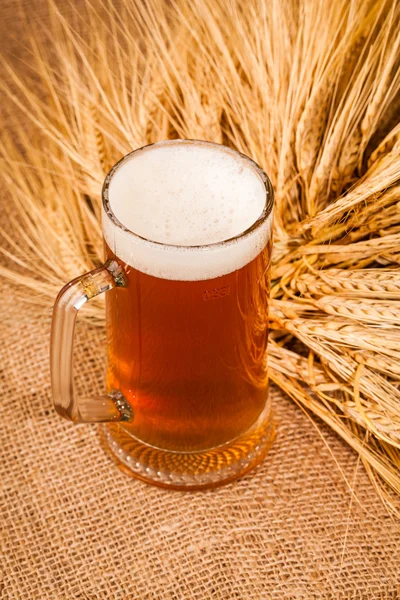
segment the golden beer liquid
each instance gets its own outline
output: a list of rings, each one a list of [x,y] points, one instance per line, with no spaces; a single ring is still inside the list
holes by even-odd
[[[219,278],[197,281],[176,281],[154,277],[122,263],[126,274],[126,287],[114,289],[107,294],[108,370],[107,383],[108,389],[121,391],[133,409],[135,419],[122,427],[134,438],[156,448],[177,452],[195,452],[214,448],[233,440],[254,424],[266,405],[268,390],[266,359],[268,324],[269,268],[271,247],[269,243],[264,250],[246,266]],[[119,260],[106,245],[107,258]]]

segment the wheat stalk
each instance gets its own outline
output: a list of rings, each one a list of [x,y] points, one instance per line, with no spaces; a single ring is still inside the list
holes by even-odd
[[[270,371],[272,380],[304,408],[321,418],[359,453],[378,492],[392,510],[397,510],[387,486],[400,495],[399,303],[400,299],[400,126],[398,119],[400,104],[400,5],[389,0],[270,0],[249,0],[245,6],[238,0],[178,0],[171,2],[124,0],[118,8],[109,0],[94,5],[87,0],[83,14],[67,20],[53,0],[48,0],[52,26],[46,33],[49,44],[39,45],[33,28],[28,40],[28,67],[5,61],[5,76],[0,84],[3,93],[21,114],[21,120],[9,125],[0,145],[0,154],[9,210],[8,221],[0,231],[1,275],[16,285],[21,301],[35,303],[48,311],[59,288],[68,280],[98,265],[102,257],[99,192],[104,173],[123,154],[147,143],[171,137],[204,138],[228,144],[257,160],[272,178],[276,193],[271,315]],[[88,305],[91,322],[102,322],[101,303]],[[22,119],[29,120],[35,135],[27,135]]]

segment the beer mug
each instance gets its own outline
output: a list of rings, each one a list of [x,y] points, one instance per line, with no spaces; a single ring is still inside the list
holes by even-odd
[[[264,458],[274,438],[274,424],[269,396],[266,358],[268,327],[269,275],[272,238],[273,191],[268,177],[249,157],[222,145],[195,140],[171,140],[157,143],[135,150],[120,160],[106,177],[102,192],[102,218],[105,253],[105,265],[71,281],[60,292],[54,306],[51,347],[51,376],[55,408],[60,415],[74,422],[101,422],[103,441],[116,462],[125,472],[155,485],[176,489],[196,489],[220,485],[241,476]],[[105,395],[77,399],[74,394],[72,359],[75,320],[79,310],[87,301],[106,292],[106,320],[108,365]]]

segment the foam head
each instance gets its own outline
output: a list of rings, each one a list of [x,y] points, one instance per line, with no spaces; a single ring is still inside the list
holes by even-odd
[[[271,226],[271,215],[266,215],[268,188],[265,175],[251,160],[224,146],[201,141],[173,140],[152,145],[136,151],[124,158],[111,172],[104,187],[103,226],[106,242],[116,255],[135,268],[151,275],[168,279],[185,280],[210,279],[233,271],[245,265],[259,253],[269,239]],[[244,234],[256,223],[254,230]]]

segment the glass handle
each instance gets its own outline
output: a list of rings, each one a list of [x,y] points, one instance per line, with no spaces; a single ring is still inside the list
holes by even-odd
[[[77,399],[74,393],[73,370],[73,348],[75,324],[78,312],[85,303],[99,294],[120,286],[125,286],[125,277],[121,266],[115,261],[108,261],[101,267],[83,275],[66,284],[58,295],[54,305],[51,332],[51,379],[53,399],[56,411],[63,417],[76,423],[85,422],[130,421],[133,417],[133,412],[122,393],[116,390],[106,395]]]

